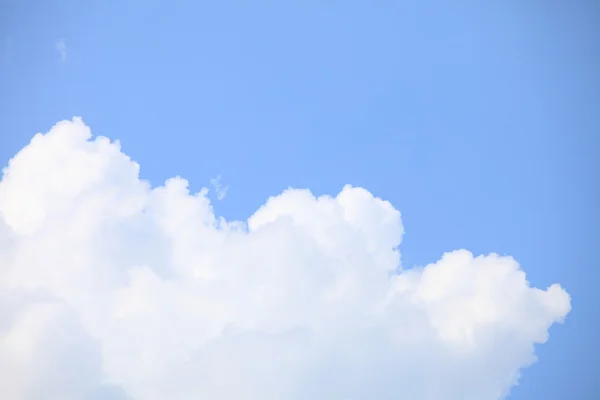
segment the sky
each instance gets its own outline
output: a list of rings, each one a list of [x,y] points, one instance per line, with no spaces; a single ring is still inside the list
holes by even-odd
[[[0,4],[0,164],[6,168],[0,186],[0,372],[0,391],[19,399],[58,398],[136,400],[206,396],[215,399],[397,398],[428,399],[593,399],[600,396],[600,350],[595,339],[600,324],[597,250],[600,246],[599,178],[600,116],[600,6],[594,1],[551,2],[510,0],[493,2],[391,1],[142,1],[4,0]]]

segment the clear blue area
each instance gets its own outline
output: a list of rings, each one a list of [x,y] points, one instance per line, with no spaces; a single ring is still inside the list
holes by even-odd
[[[245,218],[269,197],[290,186],[311,188],[317,194],[338,192],[345,183],[363,186],[401,209],[407,232],[402,249],[405,266],[436,261],[443,252],[465,247],[475,253],[497,252],[518,258],[533,285],[543,287],[559,281],[572,296],[573,310],[564,325],[552,328],[549,342],[538,349],[540,363],[524,371],[522,382],[509,399],[600,399],[599,290],[600,209],[600,3],[593,1],[343,1],[339,0],[255,1],[5,0],[0,2],[0,161],[2,165],[37,132],[45,132],[59,120],[81,115],[95,133],[120,139],[126,152],[142,165],[142,175],[156,185],[175,174],[188,178],[196,190],[218,174],[230,188],[226,199],[216,203],[217,212],[229,218]],[[64,38],[68,56],[63,63],[54,44]]]

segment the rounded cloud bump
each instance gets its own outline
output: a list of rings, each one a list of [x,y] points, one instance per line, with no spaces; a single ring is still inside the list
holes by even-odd
[[[231,400],[270,399],[332,399],[500,400],[518,380],[519,370],[535,361],[533,344],[546,342],[550,325],[562,321],[570,309],[570,297],[558,284],[542,290],[531,287],[516,260],[495,254],[476,256],[465,250],[453,251],[423,268],[401,269],[398,247],[404,232],[399,212],[388,202],[375,197],[365,189],[347,186],[336,196],[315,197],[307,190],[290,189],[270,199],[245,222],[227,221],[215,215],[205,192],[189,193],[186,180],[175,177],[156,189],[138,178],[139,166],[120,151],[119,144],[103,137],[94,137],[81,119],[60,122],[46,134],[39,134],[9,162],[0,184],[0,392],[13,399],[128,399],[132,400],[193,399]]]

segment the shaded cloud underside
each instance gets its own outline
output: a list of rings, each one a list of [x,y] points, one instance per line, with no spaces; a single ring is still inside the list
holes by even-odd
[[[309,191],[291,189],[271,198],[245,222],[232,222],[216,217],[204,190],[196,194],[189,193],[186,180],[175,177],[156,189],[138,178],[138,165],[121,152],[119,144],[101,136],[93,139],[89,128],[79,119],[57,123],[47,135],[38,134],[10,162],[0,183],[0,393],[11,399],[132,399],[136,400],[191,399],[335,399],[500,400],[517,381],[519,369],[534,362],[534,344],[545,342],[551,324],[562,321],[570,309],[570,297],[558,284],[542,290],[531,287],[516,260],[494,254],[476,257],[465,250],[457,250],[422,268],[400,269],[399,245],[404,231],[399,213],[390,203],[375,197],[365,189],[347,186],[335,197],[314,197]]]

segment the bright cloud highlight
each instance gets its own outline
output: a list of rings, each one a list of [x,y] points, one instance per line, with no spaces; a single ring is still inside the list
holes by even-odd
[[[0,183],[0,394],[9,399],[212,400],[325,399],[500,400],[517,381],[520,369],[534,362],[534,344],[546,342],[551,324],[562,321],[570,309],[570,296],[557,284],[543,290],[531,287],[516,260],[494,254],[475,256],[463,249],[447,253],[439,260],[422,268],[400,269],[399,247],[404,231],[400,214],[391,204],[358,187],[345,186],[337,196],[314,197],[308,190],[291,189],[271,198],[245,222],[227,221],[215,215],[205,190],[191,194],[184,179],[174,177],[156,189],[138,178],[139,166],[120,151],[119,143],[95,136],[81,119],[60,122],[46,134],[39,134],[11,160]]]

